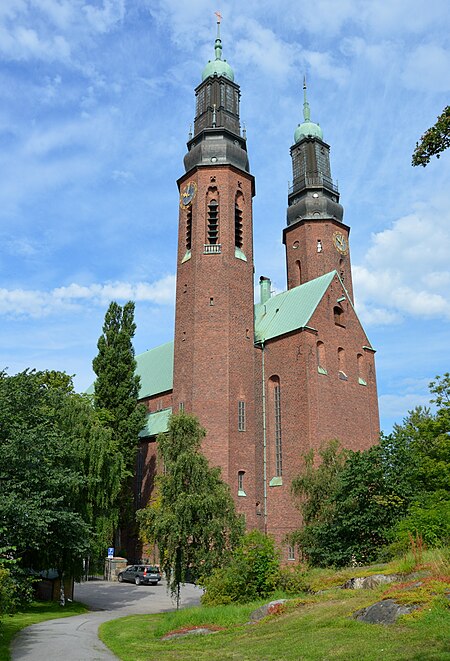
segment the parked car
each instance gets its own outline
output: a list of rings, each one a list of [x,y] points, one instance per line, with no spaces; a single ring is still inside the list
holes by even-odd
[[[157,585],[161,579],[161,575],[158,567],[147,565],[129,565],[118,574],[118,582],[134,582],[136,585],[147,584]]]

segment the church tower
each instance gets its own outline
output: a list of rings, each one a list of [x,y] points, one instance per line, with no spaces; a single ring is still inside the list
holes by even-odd
[[[255,445],[254,306],[253,283],[252,200],[254,193],[254,179],[250,172],[245,135],[241,133],[239,116],[240,88],[235,82],[232,68],[222,57],[222,43],[220,35],[220,15],[218,15],[215,57],[203,70],[202,81],[195,90],[196,102],[194,130],[190,135],[184,160],[185,172],[177,182],[180,190],[174,355],[173,410],[184,410],[197,416],[207,432],[202,449],[211,464],[221,468],[223,479],[229,484],[239,512],[245,513],[248,527],[256,526]]]
[[[334,270],[338,272],[353,302],[353,292],[349,248],[349,236],[350,228],[343,223],[343,209],[339,201],[338,186],[332,181],[330,165],[330,146],[324,142],[321,127],[310,120],[310,108],[306,93],[306,81],[304,80],[304,102],[303,106],[304,122],[298,125],[294,135],[294,144],[291,148],[293,175],[293,182],[288,194],[287,225],[283,233],[283,241],[286,247],[287,275],[287,285],[290,289]]]

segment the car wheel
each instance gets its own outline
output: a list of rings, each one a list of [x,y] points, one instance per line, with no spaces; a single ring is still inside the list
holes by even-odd
[[[135,583],[137,586],[141,585],[141,578],[138,576],[136,576],[135,579]]]
[[[118,580],[119,582],[123,582],[123,580],[124,580],[122,575],[120,573],[118,576]]]

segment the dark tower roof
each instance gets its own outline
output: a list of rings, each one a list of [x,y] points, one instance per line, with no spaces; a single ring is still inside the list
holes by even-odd
[[[304,96],[304,102],[303,106],[304,122],[297,127],[294,137],[295,143],[290,149],[293,171],[293,183],[289,191],[288,199],[287,224],[289,225],[304,219],[316,220],[320,218],[333,218],[342,222],[343,216],[343,208],[339,203],[339,194],[337,185],[332,181],[330,165],[330,147],[323,139],[323,133],[321,127],[310,120],[310,109],[306,94],[306,79],[303,84]]]
[[[215,49],[216,59],[209,62],[203,70],[202,81],[195,90],[196,98],[196,110],[194,122],[194,133],[187,144],[188,152],[184,159],[186,172],[197,166],[205,166],[230,164],[249,173],[249,164],[245,137],[241,135],[239,111],[240,93],[240,88],[234,81],[234,74],[232,68],[226,61],[221,59],[222,43],[220,36],[220,17],[217,22],[218,30],[215,42]]]

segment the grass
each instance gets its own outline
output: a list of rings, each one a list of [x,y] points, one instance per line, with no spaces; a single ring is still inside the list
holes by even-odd
[[[281,659],[296,661],[380,661],[450,661],[450,601],[446,593],[450,587],[448,553],[424,552],[419,564],[406,558],[387,564],[339,571],[315,570],[309,572],[306,579],[318,589],[328,589],[324,594],[305,594],[288,601],[277,615],[270,616],[255,624],[248,624],[250,613],[263,603],[193,608],[157,615],[133,616],[104,623],[100,628],[100,638],[122,661],[144,661],[180,659],[184,661],[268,661]],[[420,608],[389,626],[368,624],[353,620],[350,616],[353,612],[384,598],[394,598],[402,603],[420,604]],[[342,590],[337,587],[353,576],[380,573],[400,573],[400,567],[405,571],[423,570],[427,573],[420,586],[416,586],[417,578],[402,583],[383,585],[373,590]],[[191,636],[165,641],[160,638],[171,631],[209,625],[218,632],[204,636]]]
[[[20,630],[30,625],[38,623],[47,620],[70,616],[84,613],[89,610],[83,605],[77,602],[67,603],[64,608],[60,607],[58,603],[45,601],[45,602],[35,601],[25,611],[16,613],[10,616],[4,616],[0,624],[0,661],[10,661],[10,645],[13,638]]]

